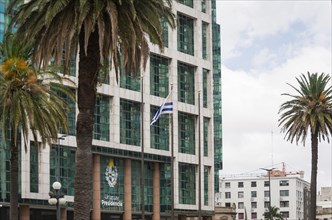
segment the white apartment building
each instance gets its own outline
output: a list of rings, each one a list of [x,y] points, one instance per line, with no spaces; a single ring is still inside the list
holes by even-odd
[[[303,192],[305,187],[309,188],[309,183],[303,179],[303,173],[300,175],[289,174],[283,171],[275,170],[271,172],[270,181],[268,174],[264,175],[256,174],[256,176],[236,177],[221,177],[220,182],[220,194],[222,206],[230,207],[232,204],[236,204],[237,219],[245,219],[249,220],[254,219],[263,219],[263,213],[268,209],[270,200],[271,202],[271,206],[275,206],[279,208],[281,213],[285,219],[292,220],[296,220],[303,219],[303,198],[304,200]],[[269,189],[271,189],[271,196],[270,196]]]
[[[320,191],[318,192],[316,204],[317,204],[316,220],[332,220],[332,187],[322,187]]]

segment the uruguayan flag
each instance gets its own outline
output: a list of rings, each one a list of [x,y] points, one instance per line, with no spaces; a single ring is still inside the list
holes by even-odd
[[[161,106],[156,113],[152,120],[150,125],[152,125],[157,121],[161,114],[169,114],[173,113],[173,102],[169,100],[170,96],[170,94],[169,94]]]

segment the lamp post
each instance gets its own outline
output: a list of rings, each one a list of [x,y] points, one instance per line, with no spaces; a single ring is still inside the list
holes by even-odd
[[[271,176],[270,175],[271,171],[275,169],[276,168],[265,169],[267,168],[259,168],[268,172],[269,189],[269,216],[270,220],[274,220],[273,219],[271,212],[271,178],[270,180]]]
[[[55,192],[49,192],[49,195],[50,197],[48,201],[50,205],[56,205],[56,219],[59,220],[60,220],[60,205],[64,205],[66,202],[66,198],[65,200],[63,193],[62,195],[60,191],[61,187],[61,183],[57,181],[53,183],[52,186]]]

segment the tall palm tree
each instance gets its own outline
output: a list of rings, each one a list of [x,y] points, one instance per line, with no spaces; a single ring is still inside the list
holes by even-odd
[[[279,220],[283,220],[283,216],[282,215],[279,211],[279,208],[275,206],[272,206],[270,210],[266,210],[263,214],[264,219],[267,220],[274,219]]]
[[[77,136],[76,167],[74,189],[74,219],[90,219],[90,203],[91,187],[91,178],[85,178],[92,176],[92,153],[91,149],[93,136],[94,114],[98,73],[100,69],[107,71],[114,65],[117,77],[122,64],[127,73],[137,73],[141,66],[145,67],[149,53],[149,47],[148,42],[159,45],[159,49],[163,50],[163,44],[161,18],[165,18],[171,26],[175,27],[175,19],[171,9],[172,0],[63,0],[41,0],[29,1],[19,6],[20,0],[13,0],[10,9],[17,8],[17,12],[12,22],[17,26],[17,42],[34,46],[34,61],[43,66],[47,65],[52,57],[56,57],[54,62],[59,63],[62,57],[63,51],[65,51],[65,65],[67,70],[70,65],[71,57],[79,51],[78,98]]]
[[[50,144],[57,141],[57,135],[59,126],[67,131],[67,116],[68,106],[62,99],[58,97],[57,92],[62,92],[70,97],[74,100],[74,96],[70,90],[62,84],[66,80],[54,72],[47,69],[44,72],[34,68],[29,58],[31,50],[23,48],[18,45],[13,43],[13,35],[7,33],[4,38],[4,42],[0,44],[0,53],[2,60],[0,67],[0,121],[1,125],[0,129],[3,133],[2,137],[9,137],[10,141],[10,151],[11,157],[10,162],[10,220],[18,220],[18,147],[21,133],[23,136],[25,149],[27,147],[30,133],[31,133],[37,146],[45,146],[45,144]],[[51,85],[52,89],[50,89],[50,81]]]
[[[292,98],[292,99],[282,104],[279,111],[281,113],[279,120],[279,126],[282,126],[282,132],[285,132],[285,138],[292,143],[295,139],[297,145],[300,140],[304,144],[310,128],[311,142],[311,164],[311,174],[310,197],[309,219],[316,219],[316,201],[318,150],[318,142],[326,139],[329,143],[329,136],[332,132],[332,94],[331,96],[332,88],[328,83],[330,83],[330,76],[323,73],[320,74],[316,73],[309,73],[308,71],[307,75],[302,74],[299,78],[296,78],[299,85],[299,89],[289,84],[297,93],[297,95],[283,94]]]

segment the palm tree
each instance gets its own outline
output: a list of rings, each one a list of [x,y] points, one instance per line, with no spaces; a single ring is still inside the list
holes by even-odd
[[[266,220],[275,219],[279,220],[283,220],[283,216],[282,215],[279,211],[279,208],[275,206],[272,206],[270,210],[266,210],[263,214],[264,219]]]
[[[0,44],[0,54],[2,58],[2,62],[0,66],[0,118],[2,137],[9,137],[10,141],[11,160],[10,167],[10,220],[18,220],[18,147],[21,134],[23,135],[25,149],[27,147],[30,133],[32,134],[36,145],[46,146],[44,144],[50,144],[57,141],[57,136],[59,125],[67,131],[67,104],[57,96],[57,92],[62,92],[73,99],[74,97],[70,90],[63,86],[64,78],[51,71],[41,71],[33,67],[29,58],[31,50],[23,48],[13,43],[13,35],[7,33],[4,38],[4,42]],[[49,81],[53,82],[51,85],[52,89],[49,88]]]
[[[76,168],[74,188],[74,219],[90,219],[90,203],[91,187],[91,178],[85,178],[92,176],[92,153],[91,149],[93,136],[94,114],[98,73],[100,69],[108,71],[113,64],[117,75],[123,65],[126,73],[136,74],[141,66],[145,67],[149,53],[149,47],[148,42],[158,45],[162,51],[163,44],[161,18],[165,18],[171,26],[175,27],[175,19],[171,9],[172,0],[141,0],[137,1],[129,0],[51,0],[47,1],[43,0],[28,1],[20,6],[21,0],[12,0],[10,9],[17,8],[17,12],[13,19],[13,24],[17,26],[17,42],[22,44],[33,45],[34,51],[33,61],[45,67],[53,56],[57,65],[60,61],[65,50],[65,66],[67,70],[70,65],[71,57],[79,51],[78,94],[78,100],[77,135]]]
[[[302,74],[299,78],[296,78],[299,85],[299,89],[289,84],[298,93],[297,95],[283,94],[292,98],[290,101],[287,101],[281,105],[279,112],[280,113],[279,126],[282,126],[282,132],[285,132],[285,138],[292,143],[295,140],[297,144],[301,140],[304,145],[310,127],[311,141],[311,156],[312,158],[310,194],[310,200],[309,219],[316,219],[316,199],[317,177],[318,149],[318,141],[325,140],[326,138],[329,143],[329,136],[332,132],[332,95],[331,97],[332,88],[327,84],[330,82],[330,78],[327,74],[309,73],[308,71],[307,75]]]

